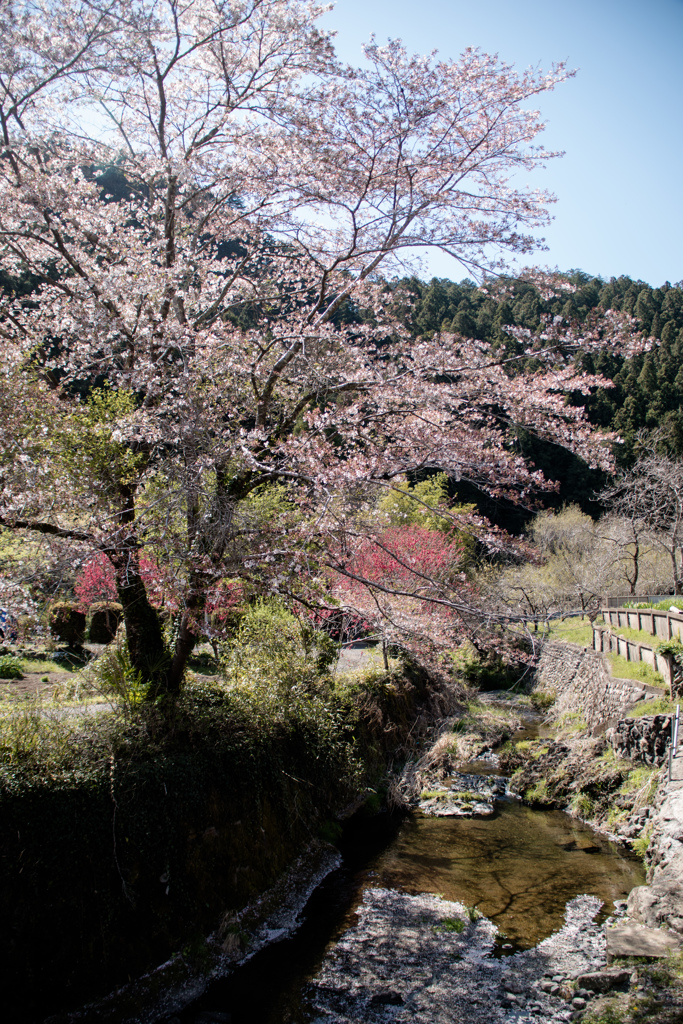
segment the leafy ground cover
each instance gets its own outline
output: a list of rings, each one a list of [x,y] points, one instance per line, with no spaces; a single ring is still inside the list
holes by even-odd
[[[633,958],[615,961],[615,966],[622,966],[633,969],[632,981],[628,993],[599,997],[583,1018],[584,1024],[679,1024],[683,1018],[683,953],[673,953],[653,963]]]

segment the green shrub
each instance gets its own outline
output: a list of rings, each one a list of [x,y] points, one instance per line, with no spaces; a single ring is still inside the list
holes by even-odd
[[[659,643],[656,647],[657,652],[666,655],[671,655],[678,664],[683,664],[683,644],[678,636]]]
[[[272,688],[286,692],[297,686],[314,686],[328,670],[338,656],[338,646],[327,633],[314,629],[308,622],[295,616],[277,601],[260,600],[249,607],[242,617],[234,637],[221,646],[221,671],[228,682],[235,685]]]
[[[0,657],[0,679],[7,680],[24,679],[19,659],[12,655],[5,654]]]
[[[74,648],[82,646],[86,633],[86,616],[76,605],[68,602],[59,602],[52,605],[49,612],[48,623],[51,633],[57,638],[68,646]]]
[[[461,934],[466,929],[466,922],[460,918],[445,918],[440,925],[435,926],[435,931],[443,931],[449,933]]]
[[[142,703],[147,695],[148,687],[142,683],[141,676],[132,666],[125,638],[120,637],[113,641],[101,655],[88,668],[89,681],[103,693],[113,696],[126,710],[131,711]]]
[[[536,690],[530,696],[530,701],[535,710],[539,712],[544,712],[550,709],[555,703],[557,698],[555,692],[542,691]]]
[[[0,717],[0,788],[9,791],[12,787],[14,768],[18,768],[20,775],[28,775],[34,784],[40,783],[42,775],[52,781],[80,760],[77,751],[79,729],[83,723],[79,716],[63,716],[53,707],[46,706],[37,695],[26,701],[21,701]]]
[[[644,859],[646,856],[649,849],[653,827],[650,823],[642,832],[641,835],[632,842],[632,849],[638,856]]]
[[[572,798],[571,805],[572,811],[578,816],[583,819],[588,819],[592,816],[594,809],[594,801],[589,795],[583,792],[579,792]]]
[[[548,785],[546,780],[542,779],[537,782],[531,787],[524,792],[524,800],[531,804],[544,804],[549,802],[548,793]]]
[[[120,604],[113,602],[99,602],[90,606],[91,619],[89,630],[89,639],[92,644],[108,644],[114,640],[119,625],[123,615],[123,610]]]

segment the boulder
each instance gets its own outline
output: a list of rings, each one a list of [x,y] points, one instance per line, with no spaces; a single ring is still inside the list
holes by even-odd
[[[579,988],[593,992],[604,993],[616,988],[620,988],[629,985],[632,973],[628,970],[622,970],[610,969],[601,971],[582,974],[578,976],[577,981]]]

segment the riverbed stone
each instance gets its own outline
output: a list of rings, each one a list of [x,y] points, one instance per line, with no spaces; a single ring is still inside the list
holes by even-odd
[[[580,991],[588,990],[588,991],[604,993],[612,989],[629,983],[630,973],[628,970],[616,969],[609,969],[596,972],[591,972],[580,975],[577,979]]]
[[[592,971],[604,965],[605,943],[603,932],[594,933],[587,928],[601,905],[591,896],[578,896],[567,905],[565,926],[535,948],[500,959],[492,956],[496,933],[493,923],[482,917],[460,933],[441,928],[443,920],[466,916],[466,906],[427,894],[415,896],[384,889],[368,889],[358,912],[358,921],[328,953],[320,971],[310,986],[310,999],[316,1013],[315,1024],[382,1024],[390,1020],[396,1024],[521,1024],[541,1019],[548,1024],[558,1024],[572,1017],[566,1002],[542,991],[545,972],[565,980],[571,973]],[[391,979],[391,991],[401,995],[402,1002],[389,1005],[373,998],[387,991],[386,979]]]
[[[422,791],[417,807],[420,811],[428,816],[441,817],[486,817],[493,814],[495,801],[506,794],[508,779],[503,776],[484,776],[471,773],[452,772],[440,788]]]
[[[607,951],[608,962],[611,958],[628,956],[657,958],[665,956],[673,950],[679,949],[681,945],[680,937],[663,929],[654,929],[629,921],[620,921],[614,925],[606,929]]]
[[[505,975],[502,979],[502,983],[507,991],[516,994],[522,993],[524,991],[524,987],[519,979],[510,975]]]

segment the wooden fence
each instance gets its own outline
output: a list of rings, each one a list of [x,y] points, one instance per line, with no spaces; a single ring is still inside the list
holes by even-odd
[[[651,609],[626,608],[604,608],[600,611],[607,625],[605,627],[593,625],[593,649],[603,653],[615,653],[632,662],[644,662],[661,674],[672,698],[679,695],[681,684],[681,668],[671,655],[658,652],[656,648],[657,644],[649,645],[620,636],[617,631],[621,628],[628,628],[648,633],[659,641],[677,639],[683,642],[683,613],[669,612]]]
[[[683,613],[678,614],[671,612],[652,609],[644,609],[620,607],[621,608],[601,608],[601,614],[607,624],[616,628],[625,627],[647,632],[660,640],[668,640],[674,638],[683,639]]]
[[[626,639],[614,633],[608,628],[593,626],[593,650],[604,653],[615,653],[632,662],[643,662],[649,665],[656,671],[660,672],[673,698],[673,660],[671,656],[659,653],[653,647]]]

